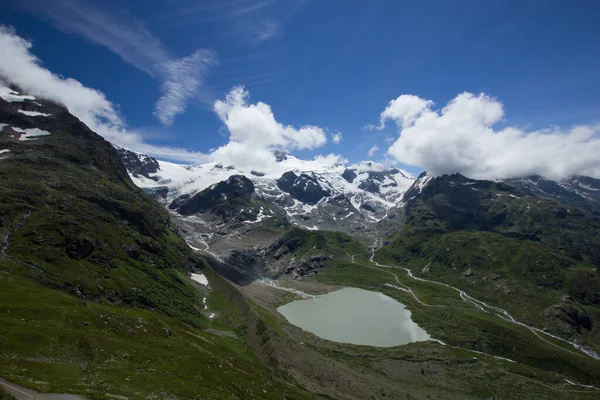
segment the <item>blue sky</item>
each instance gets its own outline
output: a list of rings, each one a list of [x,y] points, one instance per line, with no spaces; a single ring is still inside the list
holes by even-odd
[[[527,133],[558,126],[566,136],[573,125],[597,126],[600,119],[600,23],[600,4],[592,1],[412,1],[220,0],[184,0],[175,2],[163,0],[22,0],[17,6],[4,1],[0,6],[0,23],[14,27],[17,35],[33,42],[31,50],[51,72],[80,81],[83,85],[100,90],[117,107],[129,130],[140,134],[144,142],[159,146],[173,146],[206,153],[230,141],[227,123],[213,111],[215,101],[223,100],[235,85],[243,85],[249,93],[248,103],[264,102],[270,106],[277,122],[299,128],[307,124],[324,130],[328,143],[292,150],[302,157],[335,152],[354,162],[367,158],[372,146],[380,148],[370,157],[415,164],[414,171],[431,166],[421,158],[437,154],[426,154],[416,160],[404,160],[385,153],[402,130],[401,117],[393,115],[383,129],[364,129],[368,125],[380,125],[380,115],[392,100],[406,93],[434,102],[438,111],[462,92],[484,93],[503,105],[503,114],[492,123],[499,129],[510,125]],[[153,114],[164,78],[148,59],[178,60],[204,48],[212,58],[200,66],[202,84],[184,101],[185,111],[173,117],[172,123],[165,125]],[[101,19],[99,26],[110,24],[113,30],[125,29],[128,36],[135,34],[134,47],[122,47],[117,33],[112,38],[94,28],[84,18]],[[337,144],[330,139],[334,132],[342,132],[343,140]],[[450,163],[450,168],[467,168],[462,163]],[[82,10],[64,12],[75,4]]]

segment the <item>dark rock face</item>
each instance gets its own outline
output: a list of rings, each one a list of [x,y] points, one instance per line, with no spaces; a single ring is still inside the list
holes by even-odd
[[[370,212],[376,212],[376,210],[373,206],[368,203],[364,203],[360,205],[360,209],[361,208]]]
[[[582,334],[582,328],[589,331],[593,329],[593,321],[584,309],[577,303],[567,296],[566,296],[561,303],[549,307],[544,313],[544,318],[547,324],[552,327],[552,330],[561,334],[568,336],[576,334]]]
[[[123,148],[117,148],[118,155],[129,172],[134,176],[138,178],[142,176],[156,181],[160,178],[149,175],[157,173],[160,169],[158,161],[154,158],[146,155],[142,155]]]
[[[254,184],[247,177],[240,175],[233,175],[225,181],[220,182],[215,185],[204,190],[191,197],[187,195],[182,196],[172,202],[168,207],[175,210],[182,215],[189,215],[211,211],[217,215],[227,218],[231,217],[237,212],[239,213],[242,207],[247,204],[251,197],[255,192]]]
[[[349,169],[345,169],[345,170],[342,175],[343,178],[350,183],[352,183],[357,176],[357,175],[354,170]]]
[[[309,276],[313,276],[319,273],[324,266],[327,260],[331,259],[331,257],[323,255],[317,255],[308,258],[304,260],[296,266],[291,266],[286,269],[285,274],[291,274],[294,279],[298,279],[302,277]]]
[[[379,189],[379,184],[374,181],[373,179],[369,178],[364,181],[360,183],[359,188],[367,191],[373,193],[379,193],[380,187]]]
[[[278,260],[285,255],[294,251],[301,246],[304,242],[299,238],[295,237],[290,239],[281,238],[270,245],[267,249],[267,253],[272,254],[274,259]]]
[[[275,157],[277,162],[280,162],[288,159],[287,155],[284,151],[278,150],[273,150],[272,153]]]
[[[67,245],[66,250],[68,257],[72,259],[81,260],[87,257],[94,251],[95,247],[91,242],[83,238],[79,238],[81,239],[76,239],[72,241]]]
[[[323,198],[328,196],[331,194],[329,190],[322,188],[317,179],[307,174],[296,175],[294,172],[288,171],[282,175],[282,177],[277,180],[277,186],[283,191],[290,194],[293,198],[305,203],[313,205],[319,202]]]
[[[291,193],[293,186],[295,182],[298,177],[294,172],[288,171],[283,174],[277,181],[277,185],[279,189],[287,193]]]

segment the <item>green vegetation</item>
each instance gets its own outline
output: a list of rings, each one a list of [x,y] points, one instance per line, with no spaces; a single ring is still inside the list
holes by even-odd
[[[238,293],[213,272],[208,275],[215,288],[209,299],[211,311],[217,314],[215,321],[206,323],[206,329],[197,328],[155,311],[107,305],[89,302],[85,305],[77,298],[57,290],[47,288],[5,270],[6,261],[0,273],[0,310],[3,322],[0,328],[0,376],[20,384],[45,392],[81,394],[91,398],[104,398],[113,394],[135,398],[168,394],[182,398],[274,398],[307,398],[297,388],[285,382],[257,360],[250,349],[240,337],[236,336],[245,322],[240,316],[248,314],[248,309],[240,311],[234,303],[222,300],[238,297],[237,302],[243,302]]]
[[[485,353],[509,358],[518,362],[517,366],[511,362],[503,366],[507,372],[523,374],[518,370],[531,371],[524,375],[534,376],[543,382],[557,382],[557,374],[579,382],[598,385],[600,378],[598,371],[598,362],[587,356],[565,343],[541,334],[542,340],[525,327],[507,322],[497,316],[479,311],[473,306],[461,300],[456,291],[437,284],[417,281],[407,276],[404,270],[396,268],[381,268],[365,263],[352,264],[345,262],[338,262],[332,264],[316,277],[321,283],[358,287],[383,293],[407,305],[412,313],[412,318],[434,338],[452,345]],[[402,284],[410,287],[415,295],[421,302],[417,301],[411,294],[386,285],[398,286]],[[395,278],[392,274],[396,275],[400,283],[396,282]]]
[[[252,332],[257,320],[256,313],[233,287],[209,269],[202,258],[193,253],[175,231],[166,211],[132,183],[114,148],[62,108],[40,100],[52,113],[52,118],[41,119],[38,127],[53,133],[37,140],[23,142],[3,137],[11,153],[0,165],[0,299],[0,376],[20,384],[45,392],[82,394],[90,398],[105,398],[115,394],[132,398],[195,398],[232,399],[259,398],[306,398],[305,394],[259,361],[243,339]],[[213,289],[208,299],[209,310],[204,310],[203,295],[186,275],[201,270],[208,276]],[[0,120],[19,120],[18,106],[3,102],[0,106]]]
[[[458,174],[435,179],[407,205],[400,227],[388,238],[384,247],[377,251],[376,257],[380,262],[408,267],[418,276],[447,283],[462,289],[479,299],[507,310],[518,319],[567,338],[583,337],[587,345],[599,350],[596,344],[600,338],[596,308],[600,307],[600,279],[594,267],[600,264],[600,219],[593,210],[526,195],[505,184],[485,181],[469,181]]]
[[[336,259],[347,258],[352,254],[364,253],[364,246],[351,236],[340,232],[320,231],[310,231],[295,227],[289,230],[282,238],[289,242],[295,242],[294,253],[295,257],[308,257],[317,254],[326,254],[331,256]]]
[[[15,397],[14,397],[8,393],[0,386],[0,400],[15,400]]]

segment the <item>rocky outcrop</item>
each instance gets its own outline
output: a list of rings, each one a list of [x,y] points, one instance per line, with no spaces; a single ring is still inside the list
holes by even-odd
[[[321,269],[325,266],[325,262],[332,258],[321,254],[319,255],[312,256],[302,261],[297,265],[292,265],[287,268],[285,272],[287,275],[291,275],[293,279],[301,279],[302,277],[313,276],[319,273]]]
[[[130,174],[138,178],[143,176],[144,177],[158,182],[159,178],[152,175],[157,173],[160,169],[158,161],[154,158],[146,155],[140,154],[124,148],[117,147],[117,151],[120,158]]]
[[[247,177],[240,175],[233,175],[225,181],[220,182],[192,196],[188,195],[181,196],[173,201],[169,206],[170,209],[175,210],[182,215],[190,215],[198,213],[204,213],[210,211],[226,219],[230,219],[237,214],[247,211],[247,219],[256,219],[257,210],[250,210],[249,203],[255,191],[254,184]]]
[[[562,302],[546,309],[543,315],[548,330],[566,337],[580,336],[584,330],[589,331],[593,330],[593,322],[591,318],[583,308],[578,303],[568,296],[564,296]]]
[[[285,160],[287,160],[288,156],[284,151],[278,150],[273,150],[272,153],[275,157],[277,162],[281,162]]]
[[[345,169],[345,170],[342,174],[342,176],[347,182],[352,183],[353,183],[354,179],[356,179],[357,175],[355,171],[351,169]]]
[[[319,202],[321,199],[330,195],[330,191],[322,187],[319,183],[317,179],[307,174],[296,175],[294,172],[288,171],[281,176],[277,181],[277,186],[283,191],[290,194],[293,198],[305,203],[313,205]]]

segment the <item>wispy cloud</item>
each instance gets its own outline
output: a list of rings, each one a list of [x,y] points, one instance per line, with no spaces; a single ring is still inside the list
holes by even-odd
[[[162,95],[155,105],[155,116],[165,125],[171,125],[177,115],[182,114],[186,109],[188,101],[196,95],[203,82],[204,76],[208,67],[214,62],[212,52],[199,50],[187,57],[171,61],[165,64],[165,79],[161,86]]]
[[[297,1],[282,2],[275,0],[236,0],[225,2],[218,0],[205,0],[201,4],[179,7],[174,10],[171,3],[160,13],[152,18],[153,22],[158,22],[171,29],[198,26],[211,26],[211,31],[200,38],[219,37],[230,37],[233,43],[247,43],[252,46],[280,35],[282,31],[282,22],[293,7]]]
[[[214,16],[214,18],[220,18],[224,19],[228,18],[232,18],[255,12],[260,10],[274,3],[274,0],[266,0],[268,1],[263,1],[251,3],[247,5],[237,8],[232,11],[227,13]]]
[[[176,116],[184,112],[188,101],[196,95],[200,89],[205,75],[211,65],[215,64],[216,55],[208,50],[198,50],[189,56],[181,58],[173,57],[158,37],[145,27],[143,23],[128,13],[113,10],[109,11],[98,7],[87,0],[55,0],[51,2],[44,0],[22,0],[16,5],[50,22],[59,29],[69,33],[76,33],[95,43],[102,45],[120,56],[124,61],[145,72],[161,82],[162,95],[156,105],[155,114],[164,125],[172,124]]]
[[[277,36],[281,33],[281,29],[280,24],[274,21],[265,21],[262,25],[257,28],[255,32],[256,34],[253,40],[255,44],[265,41]]]
[[[375,145],[369,150],[368,155],[369,157],[373,157],[379,150],[380,149],[378,145]]]
[[[337,132],[332,134],[332,141],[336,144],[338,144],[342,142],[343,136],[341,132]]]

